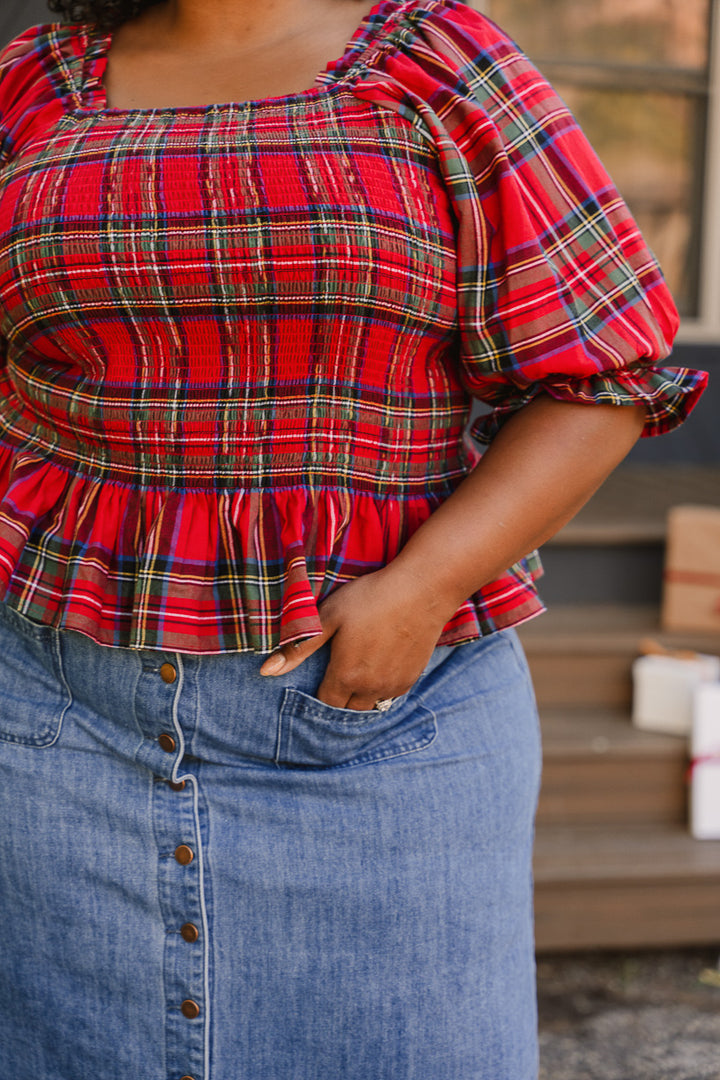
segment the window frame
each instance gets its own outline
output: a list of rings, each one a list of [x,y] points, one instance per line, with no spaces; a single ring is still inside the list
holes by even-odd
[[[706,139],[705,146],[705,166],[699,277],[698,317],[683,319],[678,340],[684,342],[711,343],[720,342],[720,20],[717,5],[714,1],[711,6],[710,37],[710,60]]]

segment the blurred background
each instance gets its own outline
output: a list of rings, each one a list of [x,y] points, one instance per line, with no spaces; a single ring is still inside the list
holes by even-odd
[[[550,612],[521,629],[539,700],[546,758],[536,843],[536,910],[543,1080],[720,1080],[720,840],[695,840],[688,825],[689,731],[641,730],[633,721],[633,664],[648,647],[668,653],[720,655],[720,613],[716,625],[669,626],[664,608],[669,510],[686,503],[718,512],[699,558],[712,577],[720,575],[720,5],[719,0],[477,0],[473,5],[504,26],[569,103],[631,208],[660,261],[681,310],[683,324],[670,363],[709,370],[711,386],[688,424],[668,437],[642,441],[594,499],[542,552],[546,573],[541,590]],[[1,0],[0,42],[49,17],[44,0]]]

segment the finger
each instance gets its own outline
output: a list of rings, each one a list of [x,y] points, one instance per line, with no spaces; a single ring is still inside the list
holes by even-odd
[[[367,674],[363,672],[363,664],[358,664],[352,650],[349,658],[343,646],[342,629],[339,634],[333,636],[330,657],[322,680],[315,694],[320,701],[333,707],[346,708],[356,711],[367,711],[373,709],[377,700],[393,696],[388,693],[383,693],[367,688]]]
[[[344,709],[349,707],[348,702],[352,695],[347,691],[332,692],[325,689],[319,688],[314,695],[319,701],[332,707]]]
[[[345,708],[357,711],[370,711],[374,709],[377,701],[382,699],[383,695],[379,694],[373,694],[371,698],[366,694],[358,694],[354,693],[346,704]]]
[[[315,694],[318,700],[333,707],[352,709],[356,711],[366,711],[372,709],[379,695],[358,692],[354,692],[346,683],[336,680],[334,676],[332,656],[323,679]]]
[[[374,711],[377,701],[392,700],[392,695],[375,692],[370,693],[349,692],[345,689],[334,689],[330,682],[327,686],[324,679],[323,682],[316,692],[315,696],[324,703],[334,707],[349,709],[355,711]]]
[[[309,657],[326,643],[330,635],[326,631],[311,638],[298,642],[293,642],[282,646],[271,655],[263,664],[260,669],[260,674],[264,676],[275,676],[288,673],[295,669]]]

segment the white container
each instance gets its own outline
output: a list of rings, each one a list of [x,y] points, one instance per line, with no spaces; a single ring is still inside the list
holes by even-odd
[[[694,654],[693,659],[655,654],[639,657],[633,664],[633,724],[637,727],[648,731],[685,736],[690,736],[693,720],[693,698],[696,688],[705,683],[720,680],[720,657],[703,654]]]
[[[720,683],[708,683],[697,688],[694,697],[694,710],[691,743],[690,829],[693,836],[698,839],[720,839]]]

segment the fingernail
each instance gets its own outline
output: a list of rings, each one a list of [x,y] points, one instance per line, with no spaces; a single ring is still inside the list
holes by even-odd
[[[260,669],[260,675],[274,675],[279,673],[285,666],[286,662],[282,653],[277,653],[270,656]]]

